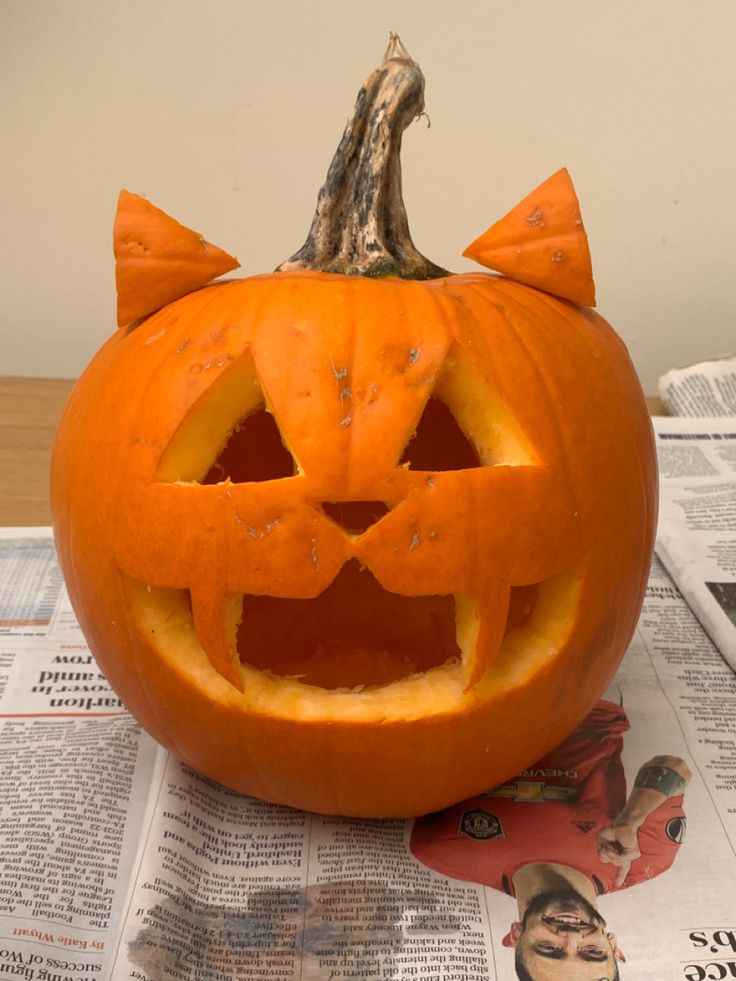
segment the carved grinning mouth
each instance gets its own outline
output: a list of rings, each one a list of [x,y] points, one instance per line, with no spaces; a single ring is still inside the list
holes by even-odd
[[[429,704],[448,709],[468,696],[483,621],[475,601],[466,595],[406,597],[384,590],[370,572],[351,560],[323,593],[311,600],[246,595],[234,597],[228,606],[229,634],[236,641],[245,697],[291,717],[310,713],[323,696],[340,698],[331,711],[354,718],[392,715],[408,717],[429,712]],[[535,585],[512,587],[497,658],[486,672],[482,684],[504,689],[551,656],[569,632],[578,600],[578,573],[574,568]],[[193,612],[188,590],[152,587],[123,576],[129,603],[138,627],[162,658],[195,678],[218,669]],[[224,693],[237,694],[223,675]],[[389,702],[380,694],[390,687],[394,693]]]
[[[289,599],[248,595],[243,597],[242,616],[237,632],[237,648],[241,663],[327,689],[369,687],[389,683],[443,665],[470,659],[480,624],[475,602],[465,595],[404,596],[385,590],[370,572],[354,560],[347,563],[327,589],[314,599]],[[529,618],[537,591],[535,586],[514,589],[505,630],[514,629]]]

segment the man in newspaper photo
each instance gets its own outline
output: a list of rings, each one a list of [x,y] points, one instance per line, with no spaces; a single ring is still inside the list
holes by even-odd
[[[616,981],[619,977],[618,962],[625,958],[598,907],[598,897],[651,879],[671,867],[684,836],[685,819],[682,792],[692,776],[684,760],[672,755],[655,756],[639,768],[631,793],[627,796],[621,753],[629,723],[622,706],[601,700],[580,726],[561,745],[509,783],[414,822],[410,846],[415,857],[438,873],[495,888],[516,899],[519,915],[502,942],[515,950],[516,974],[523,981]]]

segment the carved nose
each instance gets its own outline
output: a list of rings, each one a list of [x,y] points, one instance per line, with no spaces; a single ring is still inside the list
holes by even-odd
[[[321,502],[323,512],[350,535],[360,535],[366,531],[389,512],[389,508],[383,501],[342,501],[340,502]]]

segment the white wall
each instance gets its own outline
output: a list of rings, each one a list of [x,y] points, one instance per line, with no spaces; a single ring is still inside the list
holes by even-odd
[[[390,30],[397,31],[426,74],[430,129],[421,120],[405,135],[404,192],[415,242],[433,260],[458,272],[471,266],[459,256],[469,242],[555,169],[567,164],[578,189],[592,250],[600,308],[628,343],[647,392],[667,367],[736,349],[735,279],[736,237],[736,4],[731,0],[292,0],[0,0],[0,285],[0,374],[75,376],[114,326],[114,287],[110,232],[118,188],[135,190],[240,258],[246,273],[267,271],[302,244],[321,182],[360,82],[380,60]]]

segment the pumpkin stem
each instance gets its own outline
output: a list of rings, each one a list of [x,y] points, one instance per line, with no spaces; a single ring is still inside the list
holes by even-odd
[[[317,207],[309,234],[302,248],[278,267],[278,271],[306,269],[372,277],[396,276],[407,279],[429,279],[450,275],[418,252],[411,239],[401,188],[400,150],[403,130],[424,111],[424,77],[418,65],[409,55],[397,35],[392,33],[382,64],[365,81],[358,94],[354,108],[318,196]]]

